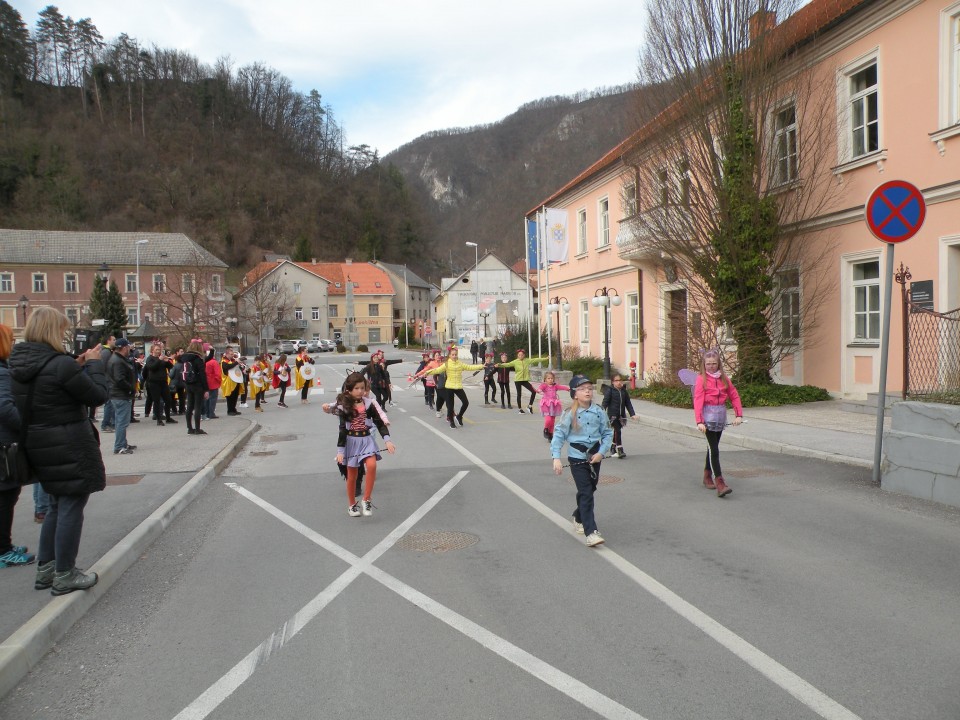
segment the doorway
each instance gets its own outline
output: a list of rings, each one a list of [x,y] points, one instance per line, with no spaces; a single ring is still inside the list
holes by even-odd
[[[666,328],[666,365],[669,370],[671,377],[676,377],[677,372],[687,366],[688,356],[688,343],[687,292],[684,288],[666,292],[667,319]]]

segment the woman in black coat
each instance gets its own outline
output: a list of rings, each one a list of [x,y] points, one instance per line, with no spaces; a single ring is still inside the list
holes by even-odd
[[[91,493],[103,490],[106,484],[106,474],[99,446],[99,436],[87,413],[87,407],[103,405],[110,397],[98,346],[75,358],[63,351],[63,340],[72,324],[62,313],[48,306],[33,311],[25,327],[25,341],[16,345],[11,352],[9,363],[14,398],[22,421],[27,423],[26,449],[32,472],[51,496],[51,505],[42,525],[38,553],[36,589],[51,588],[52,595],[60,595],[94,586],[98,579],[96,573],[86,573],[75,566],[83,523],[83,511]],[[32,387],[34,395],[28,409],[28,396]]]
[[[15,507],[21,491],[21,486],[17,478],[3,477],[4,470],[0,467],[0,568],[31,564],[35,559],[26,546],[15,546],[12,542],[12,525]],[[19,441],[20,427],[19,414],[14,403],[7,361],[13,344],[12,330],[7,325],[0,325],[0,445],[8,446]]]

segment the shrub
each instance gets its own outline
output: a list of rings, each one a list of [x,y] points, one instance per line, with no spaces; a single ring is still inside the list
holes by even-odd
[[[603,377],[603,359],[591,356],[580,356],[570,360],[565,359],[563,364],[564,370],[569,370],[576,374],[582,374],[594,381]],[[611,364],[611,376],[620,372],[615,366]]]
[[[347,348],[342,343],[338,343],[336,347],[337,352],[340,353],[345,353],[347,352]]]
[[[799,386],[771,384],[746,384],[736,386],[744,407],[769,407],[827,400],[832,398],[825,389],[809,385]],[[692,391],[685,386],[678,387],[658,382],[652,382],[645,387],[630,391],[630,396],[673,407],[693,408]]]
[[[369,352],[369,350],[368,346],[364,344],[361,344],[357,346],[356,350],[361,353],[365,353]]]

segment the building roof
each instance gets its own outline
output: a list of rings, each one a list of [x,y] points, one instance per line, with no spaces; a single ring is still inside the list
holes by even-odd
[[[127,266],[134,266],[137,262],[137,248],[139,248],[139,262],[141,266],[205,266],[226,269],[228,265],[182,233],[55,231],[0,229],[0,263],[36,265],[61,264],[98,266],[103,263]],[[142,239],[148,242],[137,245]]]
[[[780,40],[779,47],[789,49],[806,44],[833,27],[857,10],[877,0],[812,0],[775,28]],[[525,216],[529,217],[589,179],[619,162],[627,153],[646,140],[683,119],[684,98],[679,98],[651,120],[543,201],[527,212]]]
[[[404,265],[387,263],[381,261],[377,264],[385,269],[399,277],[405,277],[408,286],[428,288],[432,286],[429,282],[424,280],[411,270]]]
[[[290,260],[278,262],[261,262],[245,274],[243,287],[248,287],[264,277],[275,269],[287,263],[294,265],[330,283],[327,291],[329,296],[346,296],[345,277],[349,276],[354,285],[353,295],[395,295],[395,291],[388,274],[383,270],[370,263],[348,263],[294,262]]]

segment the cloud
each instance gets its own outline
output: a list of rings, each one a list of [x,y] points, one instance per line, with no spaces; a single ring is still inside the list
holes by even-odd
[[[125,32],[144,44],[183,50],[211,65],[220,56],[229,56],[237,67],[258,61],[288,76],[300,92],[319,91],[344,126],[352,144],[367,143],[385,153],[427,131],[489,123],[504,117],[522,104],[541,97],[633,82],[645,11],[637,0],[610,0],[590,6],[579,0],[490,0],[480,3],[427,0],[361,0],[353,2],[275,0],[269,4],[252,0],[165,0],[161,3],[140,3],[127,0],[67,0],[56,3],[63,15],[90,17],[107,40]],[[12,3],[32,28],[38,12],[49,3],[18,0]]]

